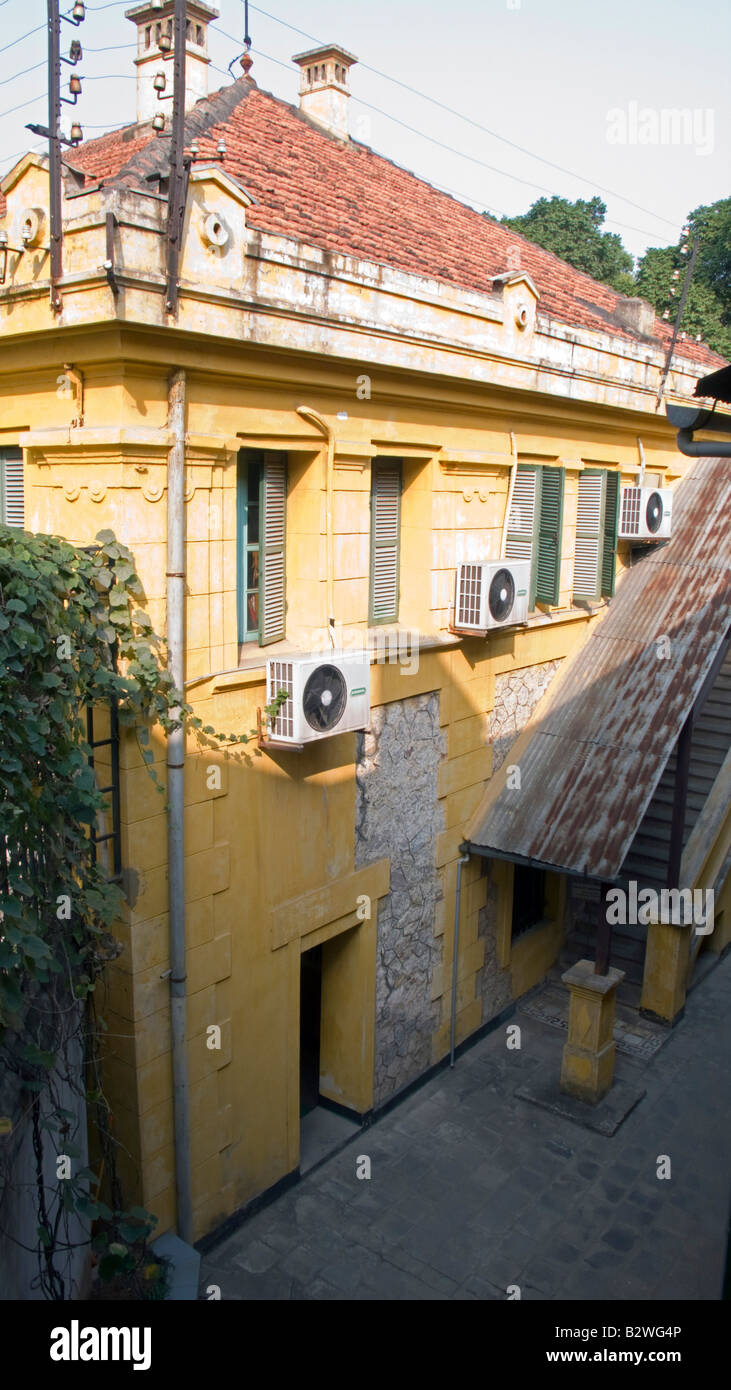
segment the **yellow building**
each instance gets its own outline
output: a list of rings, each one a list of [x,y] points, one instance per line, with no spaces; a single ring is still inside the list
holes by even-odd
[[[0,437],[10,518],[19,521],[21,456],[26,526],[88,544],[106,526],[133,550],[157,631],[169,624],[169,471],[184,449],[185,690],[198,715],[219,731],[251,731],[267,701],[266,662],[281,661],[274,687],[303,656],[365,652],[368,725],[283,748],[280,727],[238,759],[188,740],[184,768],[185,982],[175,977],[187,1014],[187,1112],[192,1217],[177,1213],[182,1233],[197,1238],[299,1168],[303,1109],[326,1102],[338,1116],[368,1117],[449,1054],[452,1024],[456,1045],[501,1015],[556,961],[565,935],[565,881],[551,887],[551,910],[512,939],[512,876],[484,876],[474,856],[462,872],[460,931],[452,1009],[456,888],[465,828],[506,756],[558,671],[603,617],[632,552],[616,531],[623,486],[673,487],[687,468],[658,404],[670,333],[642,301],[626,300],[351,140],[347,134],[349,53],[337,47],[299,56],[303,87],[298,110],[261,91],[249,76],[202,98],[209,8],[195,1],[189,42],[188,183],[175,312],[170,312],[167,147],[153,132],[156,25],[173,7],[136,6],[140,123],[65,154],[61,279],[50,285],[48,163],[28,154],[2,182],[8,265],[0,294]],[[158,1214],[161,1230],[176,1223],[176,1174],[171,1027],[168,818],[132,735],[121,743],[121,837],[128,908],[118,930],[125,950],[107,980],[108,1086],[130,1195]],[[466,634],[456,577],[460,565],[511,568],[526,589],[526,618]],[[673,354],[665,395],[683,401],[716,359],[703,345],[684,340]],[[499,895],[500,949],[484,927],[487,892]],[[155,736],[156,767],[164,781],[169,751]]]

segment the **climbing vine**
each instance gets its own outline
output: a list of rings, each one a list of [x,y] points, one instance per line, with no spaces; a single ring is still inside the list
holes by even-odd
[[[70,1296],[65,1270],[73,1247],[87,1242],[92,1221],[101,1278],[129,1277],[142,1296],[163,1296],[165,1272],[146,1249],[155,1219],[141,1208],[125,1209],[116,1161],[118,1147],[102,1082],[100,1043],[105,1026],[96,1009],[95,990],[106,966],[120,954],[112,930],[123,897],[97,852],[92,835],[109,808],[90,761],[85,711],[117,705],[120,726],[136,730],[143,758],[156,779],[149,730],[156,723],[166,734],[182,725],[207,744],[246,745],[254,732],[220,735],[196,717],[166,669],[166,648],[143,608],[144,594],[131,553],[108,531],[99,532],[95,546],[80,548],[54,536],[30,535],[0,525],[0,891],[0,1235],[4,1233],[3,1209],[15,1184],[32,1185],[37,1220],[32,1249],[38,1262],[37,1282],[48,1299]],[[100,1158],[99,1173],[83,1165],[79,1137],[85,1106],[94,1120]],[[17,1173],[19,1135],[31,1133],[34,1173]],[[99,1200],[103,1177],[111,1205]]]

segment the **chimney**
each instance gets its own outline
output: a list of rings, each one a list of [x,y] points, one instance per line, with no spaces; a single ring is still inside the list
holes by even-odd
[[[155,76],[161,72],[166,80],[163,97],[171,97],[173,90],[173,62],[163,60],[163,53],[158,46],[160,39],[170,41],[165,51],[172,56],[174,0],[149,0],[124,12],[137,27],[137,56],[134,61],[137,69],[137,119],[139,123],[148,121],[159,113],[170,116],[172,102],[158,99],[158,92],[154,85]],[[208,69],[207,38],[208,24],[219,17],[219,12],[200,0],[187,0],[186,8],[187,16],[185,111],[189,110],[198,100],[208,95]]]
[[[623,326],[638,333],[643,336],[650,337],[654,336],[655,316],[655,310],[652,305],[638,297],[621,297],[617,302],[615,313],[616,320]]]
[[[348,110],[349,92],[347,83],[349,68],[357,62],[356,57],[337,45],[329,44],[294,56],[293,61],[301,68],[300,109],[302,113],[316,121],[331,133],[344,140],[349,139],[348,120]]]

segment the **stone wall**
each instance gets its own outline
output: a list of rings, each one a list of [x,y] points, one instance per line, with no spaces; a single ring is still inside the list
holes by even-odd
[[[444,828],[444,817],[438,799],[437,770],[446,748],[439,722],[439,693],[433,692],[372,709],[370,733],[359,734],[356,761],[356,869],[386,855],[391,861],[390,893],[379,902],[375,1046],[375,1102],[377,1106],[431,1065],[432,1037],[439,1025],[440,1005],[430,999],[432,975],[442,958],[442,944],[434,935],[436,907],[442,892],[435,864],[435,839]]]
[[[492,773],[501,766],[511,746],[528,721],[535,707],[561,663],[559,659],[496,676],[494,706],[490,716],[488,726],[488,735],[493,751]]]
[[[484,941],[484,964],[477,973],[475,987],[476,996],[481,999],[481,1024],[484,1024],[497,1015],[512,1002],[510,970],[498,965],[497,940],[498,889],[493,879],[492,870],[488,867],[486,901],[478,916],[478,940]]]

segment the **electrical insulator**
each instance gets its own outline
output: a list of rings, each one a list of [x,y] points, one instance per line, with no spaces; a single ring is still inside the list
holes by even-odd
[[[82,0],[76,0],[72,9],[72,19],[77,23],[81,23],[85,18],[85,5]]]
[[[164,130],[165,124],[165,116],[161,113],[157,113],[152,120],[152,127],[158,133]]]
[[[71,128],[70,135],[70,141],[75,146],[81,143],[83,139],[83,134],[81,126],[76,122],[74,122]]]
[[[70,77],[69,84],[69,90],[71,94],[77,96],[81,94],[82,88],[81,81],[78,75],[74,74]]]
[[[663,313],[662,317],[665,321],[669,320],[670,314],[668,309],[666,309]]]
[[[69,61],[74,64],[82,60],[83,54],[81,42],[77,40],[73,40],[71,43],[69,53]]]
[[[153,88],[159,93],[165,92],[166,84],[166,77],[164,73],[158,71],[153,78]]]
[[[217,148],[217,154],[220,159],[224,159],[226,154],[226,146],[225,142],[222,137],[219,141]]]
[[[169,35],[165,34],[161,34],[158,40],[158,48],[163,54],[171,52],[172,47],[172,41]]]

